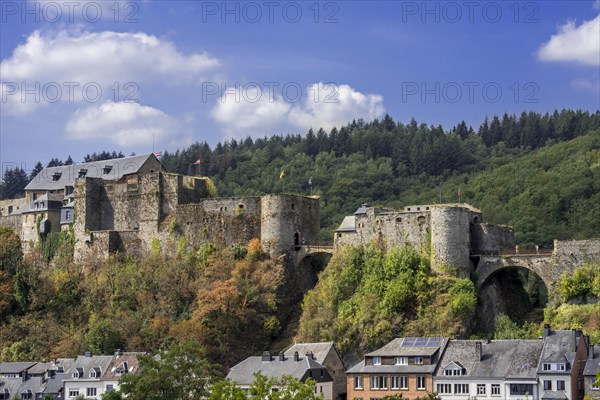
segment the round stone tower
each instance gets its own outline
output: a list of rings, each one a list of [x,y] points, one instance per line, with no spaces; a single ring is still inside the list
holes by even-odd
[[[287,254],[304,243],[308,243],[317,239],[319,231],[319,203],[318,198],[290,195],[266,195],[261,197],[261,242],[264,251],[274,257],[278,257],[283,254]]]
[[[441,272],[444,265],[456,267],[460,276],[465,277],[469,277],[470,267],[470,224],[473,217],[472,211],[465,207],[449,205],[441,205],[431,207],[431,263],[434,270]]]

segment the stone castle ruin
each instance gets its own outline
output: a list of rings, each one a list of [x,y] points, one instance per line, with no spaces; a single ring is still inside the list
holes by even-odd
[[[428,255],[433,269],[439,272],[447,271],[448,266],[455,268],[460,276],[472,278],[478,290],[497,272],[505,268],[526,268],[536,273],[550,290],[565,271],[572,272],[578,267],[593,260],[600,260],[600,239],[559,241],[555,240],[552,251],[517,252],[513,228],[506,226],[484,223],[481,211],[467,204],[444,204],[408,206],[401,210],[372,207],[365,204],[358,208],[354,215],[346,216],[335,232],[333,251],[345,246],[372,243],[376,243],[380,248],[387,249],[393,246],[411,246]]]
[[[196,247],[203,242],[210,242],[220,246],[245,245],[253,238],[260,239],[264,251],[274,258],[285,255],[303,241],[316,241],[319,231],[319,198],[293,195],[273,195],[239,198],[210,198],[207,178],[189,176],[167,173],[154,155],[150,154],[75,165],[45,168],[27,186],[25,199],[0,201],[0,224],[13,227],[23,241],[25,250],[36,245],[43,235],[72,227],[75,237],[75,260],[82,260],[91,256],[106,256],[119,252],[140,256],[149,254],[154,243],[164,246],[174,232],[185,237],[187,247]]]

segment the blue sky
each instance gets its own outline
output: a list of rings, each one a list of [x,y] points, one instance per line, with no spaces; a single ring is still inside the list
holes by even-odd
[[[284,133],[306,133],[309,128],[341,126],[355,118],[370,120],[387,114],[406,123],[412,118],[449,129],[462,119],[475,126],[487,115],[572,108],[593,111],[600,109],[600,1],[575,1],[305,1],[222,2],[218,1],[13,1],[1,0],[0,65],[1,96],[0,131],[0,161],[4,169],[16,164],[30,170],[35,161],[71,155],[78,162],[87,153],[106,149],[140,153],[181,148],[199,140],[213,145],[224,140]]]

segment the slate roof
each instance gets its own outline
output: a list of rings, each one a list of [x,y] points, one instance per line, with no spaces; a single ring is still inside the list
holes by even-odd
[[[593,358],[588,358],[586,362],[583,374],[585,376],[596,376],[597,373],[600,372],[600,344],[593,346],[594,349]]]
[[[2,362],[0,365],[0,374],[18,374],[25,370],[27,370],[36,364],[36,362]]]
[[[396,338],[381,348],[368,354],[364,357],[381,356],[393,357],[398,356],[432,356],[437,352],[442,353],[448,342],[448,338]],[[408,365],[366,365],[365,360],[363,360],[348,370],[347,373],[400,373],[418,373],[433,374],[438,364],[434,356],[431,364],[416,365],[412,364]],[[440,344],[436,346],[407,346],[408,341],[414,342],[417,339],[426,341],[434,339]]]
[[[10,396],[9,399],[11,400],[15,398],[19,393],[19,388],[23,382],[21,378],[0,378],[0,393],[7,388]]]
[[[94,378],[90,378],[90,373],[92,369],[98,367],[101,369],[101,373],[104,374],[107,370],[114,356],[110,355],[102,355],[98,356],[92,356],[88,357],[84,356],[78,356],[74,363],[73,363],[71,371],[77,369],[83,372],[83,376],[80,376],[80,378],[72,378],[72,374],[69,374],[69,380],[86,379],[96,379]]]
[[[65,166],[49,167],[45,168],[37,174],[25,188],[26,191],[37,190],[62,190],[66,186],[73,186],[76,178],[79,178],[79,171],[83,169],[87,170],[86,177],[101,178],[112,181],[121,179],[123,176],[137,172],[150,157],[156,159],[153,153],[135,156],[85,163],[76,164]],[[104,170],[104,166],[112,166],[111,171],[105,175]],[[60,176],[56,181],[54,178],[55,174]]]
[[[576,347],[576,332],[571,330],[550,330],[548,335],[544,339],[544,345],[540,360],[538,367],[538,373],[544,374],[570,374],[572,363],[575,357]],[[543,371],[543,363],[568,363],[565,371]]]
[[[439,350],[444,348],[448,342],[448,338],[396,338],[379,349],[367,354],[366,356],[431,356]],[[422,339],[426,340],[433,339],[438,339],[439,344],[431,346],[417,346],[407,345],[408,341],[414,339]]]
[[[314,358],[318,363],[323,364],[326,356],[331,350],[335,351],[333,342],[323,342],[319,343],[299,343],[294,345],[284,352],[285,356],[293,357],[296,351],[301,356],[307,355],[305,353],[312,353]]]
[[[226,378],[235,382],[240,385],[251,385],[255,381],[254,373],[259,371],[264,375],[269,378],[273,377],[280,378],[284,375],[290,375],[299,380],[303,378],[307,371],[312,370],[323,370],[328,377],[327,369],[315,360],[311,358],[299,356],[299,361],[295,361],[293,357],[285,357],[285,361],[280,361],[278,356],[273,356],[271,361],[262,361],[262,356],[254,356],[248,358],[231,368]]]
[[[543,340],[496,340],[491,342],[471,340],[451,340],[448,345],[439,363],[440,367],[435,374],[437,378],[457,379],[456,377],[444,375],[444,369],[452,363],[460,363],[465,369],[465,376],[475,378],[499,378],[522,379],[535,379],[538,361],[542,350]],[[477,346],[481,342],[481,359]]]
[[[336,230],[336,232],[352,232],[356,231],[356,217],[354,216],[345,216],[341,224]]]
[[[42,386],[42,378],[40,377],[34,377],[30,378],[24,382],[22,384],[19,388],[19,392],[20,394],[29,392],[30,393],[34,395],[39,391]]]
[[[47,380],[43,385],[43,393],[50,393],[57,394],[63,387],[63,380],[68,379],[71,377],[70,373],[58,373],[53,377]]]
[[[102,379],[111,380],[118,380],[121,375],[117,375],[117,369],[123,369],[127,367],[126,373],[137,373],[139,369],[139,363],[137,357],[137,355],[145,353],[128,352],[117,356],[114,356],[107,368],[102,375]]]

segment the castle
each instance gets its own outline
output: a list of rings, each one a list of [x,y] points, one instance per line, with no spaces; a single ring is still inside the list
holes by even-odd
[[[515,248],[514,232],[511,227],[483,223],[481,211],[467,204],[448,204],[408,206],[401,210],[370,207],[365,204],[358,209],[354,215],[347,216],[335,232],[334,248],[338,250],[341,246],[375,242],[384,248],[395,246],[411,246],[425,252],[431,256],[432,268],[440,270],[445,265],[453,265],[463,275],[468,276],[469,271],[473,271],[474,267],[471,254],[479,254],[498,253],[504,250]]]
[[[204,242],[210,242],[220,246],[245,245],[253,238],[260,239],[263,251],[275,258],[285,255],[301,242],[316,241],[319,231],[319,201],[317,197],[289,195],[269,195],[258,197],[230,198],[211,198],[207,178],[189,176],[167,173],[154,154],[142,155],[73,165],[45,168],[27,185],[25,198],[0,201],[0,225],[11,226],[21,238],[25,249],[35,246],[44,235],[73,227],[75,238],[75,260],[81,260],[91,256],[105,256],[118,252],[123,252],[137,256],[148,254],[156,243],[164,247],[173,233],[185,237],[186,246],[193,248]]]
[[[353,215],[345,217],[335,233],[333,247],[315,245],[319,235],[319,197],[284,194],[237,198],[214,198],[214,187],[208,178],[167,173],[154,154],[143,155],[79,164],[45,168],[25,187],[25,198],[0,201],[0,225],[12,227],[22,240],[25,251],[37,245],[46,234],[72,229],[75,239],[74,257],[78,261],[103,257],[120,252],[139,257],[150,253],[158,247],[171,251],[182,244],[189,250],[208,242],[223,247],[246,244],[253,239],[259,239],[264,252],[274,259],[285,259],[296,267],[310,256],[334,252],[344,246],[375,243],[381,248],[412,246],[430,257],[433,269],[443,273],[449,265],[461,276],[475,278],[479,287],[499,269],[514,266],[532,269],[550,286],[566,270],[571,270],[593,259],[600,259],[600,239],[577,241],[556,241],[552,254],[519,255],[515,253],[514,231],[510,227],[483,223],[481,211],[467,204],[444,204],[408,206],[401,210],[362,206]]]

